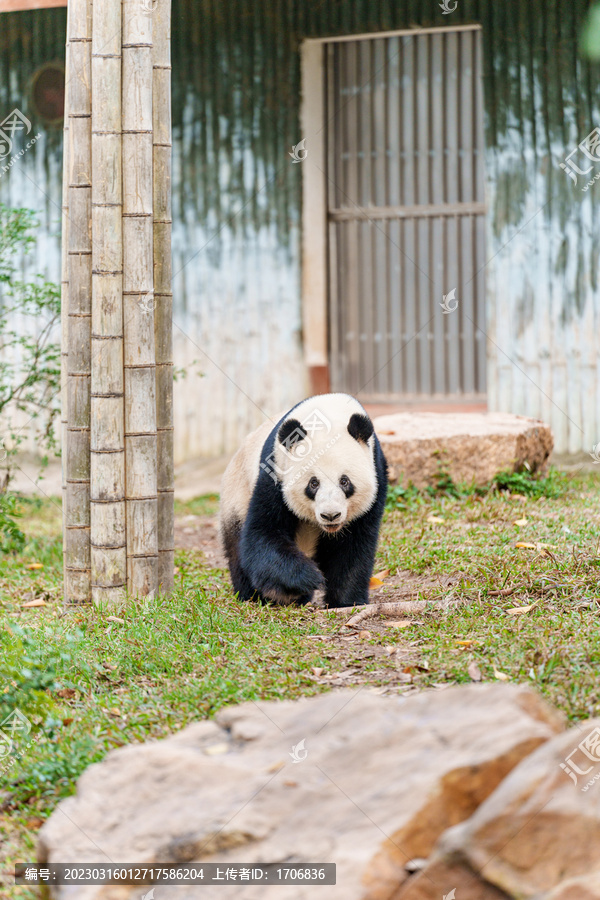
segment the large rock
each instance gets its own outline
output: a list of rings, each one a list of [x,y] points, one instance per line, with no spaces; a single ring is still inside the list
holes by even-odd
[[[40,862],[163,862],[196,860],[246,864],[266,862],[337,862],[337,887],[293,889],[294,900],[315,896],[348,900],[386,900],[408,876],[404,866],[410,859],[428,857],[442,831],[468,818],[515,765],[563,728],[562,720],[528,689],[509,685],[472,685],[405,697],[382,697],[365,690],[336,692],[294,702],[247,704],[223,710],[214,722],[200,722],[163,741],[117,749],[81,775],[76,796],[63,801],[40,832],[39,855]],[[246,899],[264,897],[264,887],[160,887],[160,900],[208,897]],[[55,896],[85,900],[129,897],[123,888],[60,888]],[[290,889],[273,887],[268,892],[270,900],[290,899]],[[294,763],[290,757],[293,746],[302,762]]]
[[[390,479],[395,481],[401,478],[406,486],[410,481],[418,487],[435,484],[439,477],[440,468],[447,472],[455,482],[483,484],[490,482],[499,471],[519,471],[528,466],[532,472],[543,471],[553,448],[553,437],[549,426],[538,420],[514,415],[498,413],[474,413],[452,414],[428,413],[400,413],[375,418],[374,425],[390,468]]]
[[[456,900],[493,900],[505,896],[524,900],[600,900],[600,719],[586,722],[553,738],[520,763],[468,820],[450,829],[441,839],[427,866],[392,895],[394,900],[439,900],[438,884],[456,888]]]

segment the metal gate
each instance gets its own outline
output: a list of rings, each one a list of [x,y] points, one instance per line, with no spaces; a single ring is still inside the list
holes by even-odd
[[[326,92],[329,265],[329,352],[332,389],[352,392],[370,401],[432,397],[480,396],[485,393],[484,254],[483,104],[481,80],[481,32],[478,26],[335,40],[326,47]]]

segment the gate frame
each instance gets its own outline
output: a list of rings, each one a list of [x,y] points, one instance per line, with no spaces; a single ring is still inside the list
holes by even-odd
[[[404,29],[304,39],[300,44],[301,66],[301,98],[300,115],[301,135],[306,141],[306,156],[302,162],[301,269],[301,307],[304,361],[308,371],[311,394],[328,393],[330,386],[329,334],[328,314],[329,304],[329,258],[327,167],[325,75],[326,69],[325,55],[328,44],[385,38],[483,30],[480,23],[449,26]]]

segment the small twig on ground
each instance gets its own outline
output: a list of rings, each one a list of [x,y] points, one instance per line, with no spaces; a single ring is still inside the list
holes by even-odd
[[[402,616],[406,614],[422,613],[427,605],[427,601],[396,601],[398,602],[374,603],[368,604],[362,607],[352,615],[350,619],[344,624],[348,627],[355,627],[361,622],[376,615],[391,616]],[[330,610],[337,614],[346,615],[353,611],[356,607],[342,607]]]

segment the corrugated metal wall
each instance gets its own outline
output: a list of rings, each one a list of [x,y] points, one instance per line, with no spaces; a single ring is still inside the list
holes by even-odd
[[[486,118],[488,394],[490,407],[541,416],[553,423],[559,449],[589,449],[600,437],[598,242],[597,183],[586,194],[561,171],[560,163],[600,121],[597,67],[590,69],[576,57],[577,34],[588,0],[458,0],[456,11],[444,17],[437,0],[227,0],[173,0],[174,125],[174,270],[176,361],[180,367],[197,359],[197,372],[176,385],[177,457],[233,450],[240,437],[264,415],[296,400],[306,389],[301,358],[299,248],[301,168],[287,154],[302,136],[299,132],[300,44],[302,38],[403,28],[478,22],[482,23]],[[38,64],[64,57],[64,9],[2,15],[0,25],[0,112],[17,106],[28,114],[28,82]],[[60,188],[60,131],[50,130],[0,182],[0,200],[39,209],[44,228],[37,261],[57,277]]]

